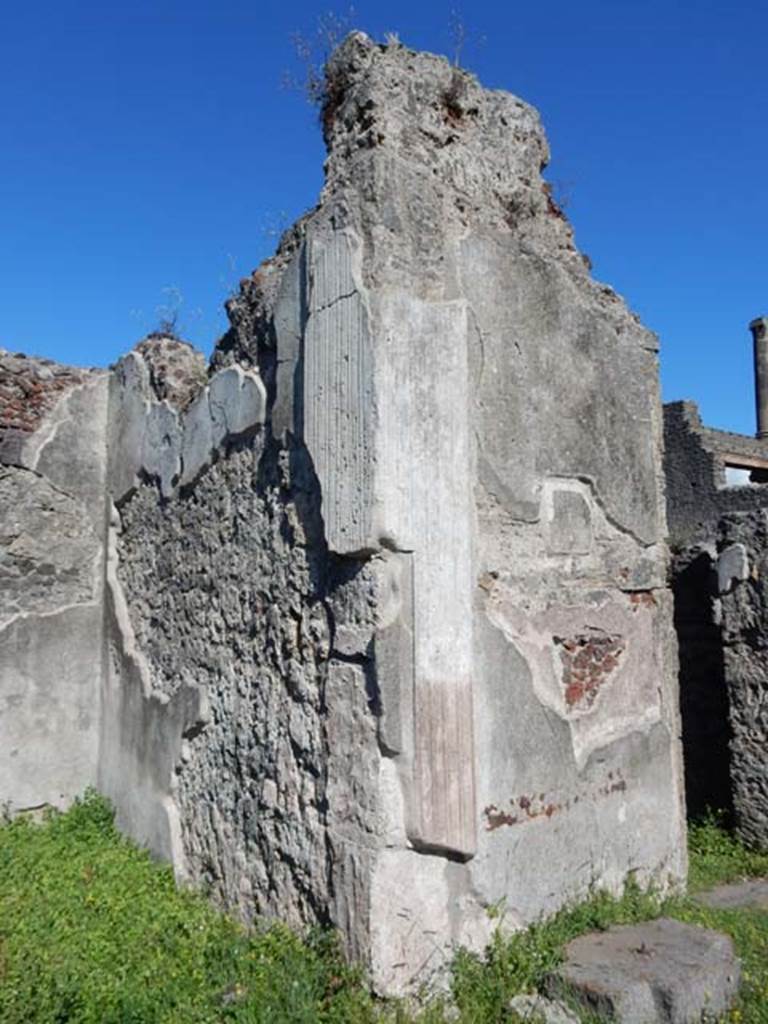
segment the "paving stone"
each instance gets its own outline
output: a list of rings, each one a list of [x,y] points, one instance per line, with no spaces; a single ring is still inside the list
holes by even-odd
[[[719,909],[727,909],[745,907],[768,910],[768,878],[759,878],[719,886],[695,895],[696,901],[712,908]]]
[[[515,1014],[523,1021],[532,1024],[579,1024],[579,1018],[563,1004],[549,999],[537,993],[517,995],[509,1003],[509,1010]]]
[[[582,1006],[602,1018],[626,1024],[691,1024],[712,1019],[729,1008],[738,990],[741,970],[730,937],[718,932],[663,918],[638,925],[616,927],[600,933],[591,933],[573,940],[566,948],[566,962],[549,979],[547,989],[551,996],[571,996]]]

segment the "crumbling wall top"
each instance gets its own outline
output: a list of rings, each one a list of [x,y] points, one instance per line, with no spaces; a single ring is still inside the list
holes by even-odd
[[[392,217],[386,218],[386,193],[392,188],[392,180],[366,169],[366,165],[405,161],[410,174],[423,179],[423,187],[442,200],[441,227],[485,223],[517,231],[540,212],[559,222],[553,226],[567,247],[572,248],[572,231],[541,181],[540,172],[549,162],[549,149],[537,110],[510,93],[484,89],[472,74],[451,64],[445,57],[413,51],[398,43],[376,44],[361,32],[352,33],[329,59],[321,117],[329,154],[321,206],[333,199],[335,223],[349,214],[350,185],[362,207],[376,206],[385,216],[383,227],[398,234],[407,228],[392,208]]]
[[[207,382],[206,358],[189,343],[165,333],[152,333],[139,342],[134,348],[143,358],[149,370],[149,383],[157,399],[167,401],[176,408],[183,409],[190,403]]]

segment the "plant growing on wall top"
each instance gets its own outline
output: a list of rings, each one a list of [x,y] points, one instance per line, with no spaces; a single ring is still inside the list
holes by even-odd
[[[301,92],[309,103],[322,109],[328,99],[325,66],[332,52],[353,28],[356,15],[354,9],[351,5],[345,14],[338,14],[331,11],[318,16],[314,30],[308,34],[298,31],[291,34],[291,42],[301,71],[297,74],[287,71],[283,74],[283,86]]]

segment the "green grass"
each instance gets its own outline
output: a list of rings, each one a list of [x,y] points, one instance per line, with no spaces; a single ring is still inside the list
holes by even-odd
[[[620,900],[602,893],[523,932],[505,936],[501,927],[483,957],[460,951],[454,962],[452,1012],[436,1000],[417,1011],[404,1005],[375,1003],[358,972],[345,965],[332,935],[318,933],[301,939],[281,925],[250,932],[213,909],[202,896],[176,887],[170,870],[155,863],[115,831],[109,806],[96,794],[88,794],[64,815],[53,814],[40,826],[21,818],[0,826],[0,1023],[5,1024],[296,1024],[336,1024],[340,1022],[403,1024],[441,1024],[449,1018],[462,1024],[489,1024],[510,1020],[507,1008],[511,995],[538,988],[560,960],[565,942],[586,931],[649,919],[661,913],[731,933],[743,960],[745,980],[741,1002],[727,1018],[735,1024],[768,1024],[768,913],[755,911],[716,911],[701,907],[686,895],[663,899],[630,886]],[[751,875],[768,875],[768,855],[748,851],[711,819],[690,828],[691,891]]]
[[[0,1020],[5,1024],[210,1024],[307,1024],[373,1020],[372,1002],[354,971],[346,967],[330,936],[316,935],[304,944],[288,928],[277,926],[248,936],[235,922],[215,911],[201,896],[176,887],[170,869],[157,865],[114,830],[111,811],[102,798],[90,793],[66,814],[52,815],[42,827],[19,818],[0,828]]]
[[[673,915],[685,921],[726,932],[731,935],[742,962],[742,988],[740,1002],[725,1019],[742,1024],[768,1024],[768,911],[750,910],[714,910],[700,906],[690,899],[680,901],[673,909]],[[719,884],[757,876],[768,876],[768,852],[751,851],[738,842],[721,825],[716,815],[689,827],[690,866],[689,875],[689,889],[691,893]]]
[[[703,820],[690,824],[688,838],[690,855],[689,888],[694,892],[715,885],[749,877],[768,876],[768,852],[752,851],[737,841],[724,827],[722,817],[717,814],[709,814]]]

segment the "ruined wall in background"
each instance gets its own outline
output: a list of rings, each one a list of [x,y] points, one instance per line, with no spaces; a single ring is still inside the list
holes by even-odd
[[[736,830],[748,844],[760,847],[768,847],[768,776],[766,758],[768,739],[768,630],[766,578],[768,571],[768,507],[758,510],[725,513],[711,525],[712,542],[681,549],[673,560],[676,618],[680,648],[680,676],[686,779],[690,813],[699,814],[709,808],[720,808],[733,815]]]
[[[763,508],[766,503],[766,489],[751,483],[733,486],[726,480],[726,465],[749,459],[765,460],[768,455],[768,445],[765,440],[706,427],[702,423],[696,403],[689,401],[666,403],[663,408],[665,441],[664,462],[670,542],[673,549],[699,544],[711,544],[716,534],[716,524],[720,516],[732,512]]]
[[[47,361],[2,353],[0,357],[0,802],[18,810],[46,805],[63,807],[95,780],[99,727],[102,645],[107,385],[106,373],[74,369]]]
[[[720,809],[730,815],[733,807],[730,768],[731,759],[730,746],[732,736],[729,718],[729,705],[724,666],[721,626],[722,612],[719,594],[716,545],[714,539],[709,545],[697,544],[674,551],[671,562],[671,576],[674,599],[674,619],[679,651],[679,679],[687,812],[690,818],[700,816],[710,809]]]
[[[678,402],[665,405],[665,462],[668,512],[674,553],[671,568],[680,659],[680,683],[687,799],[690,813],[699,814],[708,807],[721,808],[733,816],[742,838],[756,845],[768,845],[768,792],[765,767],[767,677],[764,575],[768,553],[766,527],[768,492],[764,484],[728,485],[725,468],[743,459],[757,469],[768,457],[767,441],[704,427],[694,402]]]
[[[731,793],[737,831],[748,844],[762,848],[768,847],[768,690],[768,522],[768,508],[758,511],[726,514],[719,522],[717,539],[720,600],[719,615],[722,643],[723,671],[727,692],[731,733],[730,756]]]

